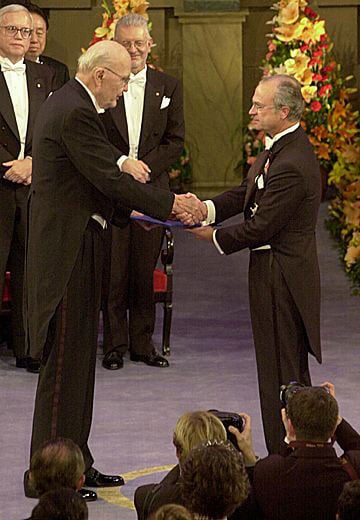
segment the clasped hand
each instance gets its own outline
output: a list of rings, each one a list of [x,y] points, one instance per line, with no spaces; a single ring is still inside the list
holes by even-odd
[[[175,195],[172,211],[172,215],[179,220],[184,224],[189,226],[199,224],[207,218],[207,208],[206,204],[198,199],[197,196],[189,192],[182,195]]]

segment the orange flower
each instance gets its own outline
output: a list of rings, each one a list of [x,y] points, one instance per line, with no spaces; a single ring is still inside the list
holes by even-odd
[[[328,136],[328,132],[324,125],[320,126],[317,126],[313,128],[312,128],[311,132],[316,136],[319,141],[320,141],[327,138]]]
[[[330,156],[329,151],[330,153],[330,148],[328,144],[326,143],[320,143],[318,147],[317,154],[320,159],[329,160],[330,160]]]
[[[294,23],[298,20],[299,16],[299,9],[298,0],[293,0],[288,3],[288,5],[281,9],[278,16],[278,20],[279,24],[284,24],[289,25]]]

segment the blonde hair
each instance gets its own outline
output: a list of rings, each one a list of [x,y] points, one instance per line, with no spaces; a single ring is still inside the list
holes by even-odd
[[[216,416],[209,412],[203,411],[196,411],[194,412],[188,412],[182,415],[177,421],[173,435],[173,443],[177,450],[180,466],[184,461],[192,449],[208,441],[226,442],[227,434],[225,428],[220,420]]]

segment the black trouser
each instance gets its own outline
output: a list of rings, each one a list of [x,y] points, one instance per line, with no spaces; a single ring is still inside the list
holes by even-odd
[[[93,458],[87,445],[92,419],[97,341],[100,304],[102,266],[104,245],[103,240],[103,230],[97,222],[90,218],[73,271],[64,295],[50,323],[46,344],[44,350],[36,395],[31,448],[31,453],[38,449],[43,442],[60,436],[72,439],[81,449],[84,457],[86,470],[92,466]]]
[[[278,453],[285,433],[281,420],[279,395],[280,385],[295,381],[310,385],[311,383],[308,365],[308,338],[300,314],[288,288],[276,258],[271,250],[251,251],[249,273],[249,288],[250,306],[253,334],[255,347],[262,418],[266,444],[270,453]]]
[[[108,232],[107,257],[105,261],[103,285],[103,301],[102,305],[104,324],[104,354],[116,348],[123,354],[130,348],[131,352],[142,355],[150,354],[153,348],[152,341],[156,315],[153,286],[153,273],[160,252],[164,231],[162,227],[156,228],[149,231],[145,230],[137,222],[130,222],[126,227],[120,228],[113,226]]]

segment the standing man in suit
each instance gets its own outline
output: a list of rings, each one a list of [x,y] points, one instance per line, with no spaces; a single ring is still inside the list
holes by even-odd
[[[213,242],[221,254],[230,254],[246,248],[250,248],[249,285],[250,308],[257,363],[261,407],[266,444],[270,453],[277,453],[284,436],[280,418],[279,387],[294,380],[309,386],[311,382],[308,364],[308,353],[313,354],[321,363],[320,330],[320,289],[319,270],[316,247],[315,230],[320,200],[320,180],[319,165],[308,139],[300,125],[300,121],[304,106],[300,85],[293,77],[283,75],[262,78],[255,91],[250,112],[253,127],[268,134],[267,149],[259,156],[241,185],[204,203],[208,211],[208,223],[221,222],[243,211],[245,217],[244,222],[215,230],[210,227],[200,228],[192,232],[200,238]]]
[[[127,88],[130,72],[130,57],[122,46],[112,41],[101,41],[92,46],[80,57],[77,75],[49,98],[39,114],[34,133],[33,154],[34,170],[30,201],[26,269],[26,329],[31,353],[34,358],[41,359],[41,367],[35,402],[31,450],[32,454],[46,441],[59,436],[72,439],[82,449],[85,465],[85,484],[89,486],[120,486],[124,480],[119,476],[103,475],[93,467],[93,458],[88,445],[92,416],[98,326],[101,294],[101,280],[105,230],[115,210],[120,218],[127,220],[132,208],[164,221],[172,213],[178,214],[187,211],[196,214],[196,220],[200,220],[199,201],[185,196],[175,196],[169,192],[137,182],[130,175],[120,172],[116,162],[116,151],[108,140],[99,113],[108,108],[115,107],[118,99]]]
[[[43,55],[46,46],[47,36],[47,32],[49,28],[49,24],[48,17],[44,11],[35,4],[30,3],[27,8],[31,14],[33,21],[33,31],[31,36],[29,49],[26,55],[26,59],[39,63],[44,64],[44,63],[53,69],[55,74],[54,81],[54,89],[59,88],[70,79],[68,67],[63,63],[53,58]]]
[[[137,14],[129,14],[119,19],[115,31],[115,38],[129,53],[131,60],[131,72],[128,90],[115,107],[104,114],[104,120],[110,141],[118,149],[119,165],[121,170],[137,176],[138,180],[169,190],[169,179],[167,170],[179,156],[184,146],[184,122],[181,83],[175,78],[147,67],[146,63],[152,44],[145,17]],[[156,352],[152,340],[155,323],[155,305],[153,293],[153,272],[160,252],[163,236],[163,228],[146,231],[136,222],[131,222],[122,227],[112,226],[109,230],[109,246],[105,271],[103,291],[104,353],[103,366],[108,369],[118,369],[123,367],[123,356],[129,348],[131,360],[158,367],[168,367],[168,361]]]
[[[27,207],[27,201],[32,172],[32,140],[34,123],[38,110],[52,89],[53,72],[47,68],[23,59],[29,47],[33,26],[30,14],[24,6],[12,4],[0,9],[0,96],[1,100],[0,107],[0,297],[3,292],[5,273],[8,266],[11,271],[11,295],[12,299],[11,336],[12,345],[16,359],[16,366],[35,373],[39,371],[39,362],[28,357],[25,345],[22,305],[24,261],[25,255],[25,238]]]

